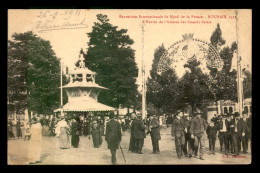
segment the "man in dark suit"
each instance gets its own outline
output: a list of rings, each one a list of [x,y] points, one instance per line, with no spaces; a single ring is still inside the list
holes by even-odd
[[[250,143],[251,153],[252,151],[252,115],[253,114],[249,113],[249,119],[248,117],[247,122],[249,133],[249,137]]]
[[[190,128],[191,134],[191,138],[195,139],[194,147],[196,152],[198,149],[199,143],[200,145],[200,159],[203,160],[204,160],[203,155],[204,154],[205,138],[204,134],[206,130],[207,126],[207,124],[205,120],[201,117],[201,113],[195,113],[196,117],[193,118],[191,122],[191,126]]]
[[[250,134],[248,124],[247,112],[245,111],[243,111],[242,114],[242,118],[241,120],[243,124],[245,130],[245,134],[246,135],[242,136],[242,139],[243,153],[248,153],[248,143],[250,136]]]
[[[130,138],[129,147],[129,151],[134,152],[136,152],[135,144],[135,140],[134,133],[133,123],[136,119],[136,114],[133,112],[131,115],[131,120],[129,124],[130,130]]]
[[[150,131],[151,137],[153,148],[153,152],[152,152],[153,154],[157,153],[158,154],[160,153],[159,146],[159,140],[161,139],[160,132],[160,128],[159,119],[155,116],[157,115],[153,115],[152,118],[152,119],[149,125],[149,129]]]
[[[105,140],[107,141],[108,145],[108,150],[109,148],[111,152],[111,156],[112,164],[116,164],[117,163],[116,156],[116,149],[118,149],[121,141],[122,135],[121,131],[121,127],[118,121],[115,120],[115,118],[114,113],[111,113],[110,116],[110,120],[106,125],[106,129]]]
[[[214,117],[213,119],[212,117],[211,122],[207,128],[206,132],[208,136],[209,142],[209,149],[211,153],[215,155],[215,145],[217,130],[217,125],[214,124]]]
[[[146,127],[143,122],[142,120],[142,116],[141,114],[137,114],[137,118],[134,122],[133,120],[133,129],[135,141],[135,145],[136,153],[140,154],[144,154],[142,153],[142,149],[144,142],[144,138],[146,137],[145,132]]]
[[[191,143],[191,139],[190,128],[191,116],[190,118],[189,114],[184,114],[185,126],[186,130],[185,128],[185,141],[183,149],[183,153],[184,153],[186,157],[188,157],[188,153],[190,158],[192,157],[193,149],[193,145]]]
[[[230,129],[232,137],[234,150],[234,154],[235,156],[239,155],[239,153],[241,149],[241,139],[244,134],[245,136],[245,129],[243,123],[240,118],[240,116],[238,112],[235,112],[234,117],[234,118],[235,119],[231,120]]]
[[[191,127],[191,125],[192,119],[196,116],[194,115],[190,115],[189,120],[190,118],[189,123],[187,127],[187,133],[186,133],[188,137],[188,146],[189,152],[188,150],[189,154],[189,158],[191,158],[194,153],[194,156],[197,156],[197,151],[198,153],[197,149],[196,152],[194,147],[195,139],[193,138],[191,138],[191,129],[190,131]]]
[[[228,136],[229,124],[227,120],[226,121],[226,116],[228,115],[224,114],[223,113],[221,121],[219,121],[218,126],[219,135],[218,136],[220,141],[221,153],[223,150],[223,145],[224,143],[225,155],[227,155],[228,151]]]
[[[176,151],[178,159],[181,159],[182,151],[184,147],[185,141],[185,131],[186,127],[185,120],[181,117],[183,116],[182,112],[178,112],[178,113],[175,119],[173,120],[171,134],[175,139],[175,143]]]
[[[228,145],[228,151],[232,153],[234,153],[234,150],[232,140],[233,142],[232,137],[230,129],[231,121],[233,119],[233,115],[232,114],[231,114],[227,114],[228,129],[227,133]],[[231,115],[232,115],[232,119],[231,116]]]

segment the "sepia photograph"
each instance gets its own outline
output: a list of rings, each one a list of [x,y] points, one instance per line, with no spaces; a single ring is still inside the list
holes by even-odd
[[[7,165],[180,165],[250,165],[252,161],[252,9],[56,9],[8,9],[7,96]]]

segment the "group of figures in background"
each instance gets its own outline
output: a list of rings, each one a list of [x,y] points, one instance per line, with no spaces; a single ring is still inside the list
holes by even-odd
[[[200,112],[195,113],[191,116],[180,111],[173,117],[171,116],[167,116],[167,129],[169,124],[172,124],[171,133],[172,137],[174,137],[177,156],[180,160],[182,156],[198,158],[204,161],[205,139],[207,136],[209,140],[209,154],[215,155],[215,145],[217,137],[219,138],[220,146],[220,153],[227,155],[231,154],[235,157],[239,157],[241,150],[244,154],[248,153],[248,144],[251,144],[252,132],[252,119],[251,114],[248,115],[244,110],[241,117],[238,112],[231,114],[216,115],[211,119],[209,124],[202,116]],[[153,115],[147,120],[142,120],[141,116],[136,116],[132,113],[131,127],[131,135],[129,147],[129,151],[140,154],[142,154],[142,147],[144,143],[144,139],[148,133],[150,134],[152,142],[153,148],[152,154],[160,154],[159,141],[161,139],[160,132],[160,116]]]
[[[48,118],[35,116],[28,122],[21,123],[19,118],[15,124],[10,118],[8,124],[8,138],[22,139],[22,124],[24,127],[24,140],[28,139],[30,144],[28,156],[29,163],[35,163],[40,162],[41,144],[44,128],[48,127],[48,137],[59,137],[59,145],[60,149],[67,149],[71,147],[79,148],[80,136],[92,136],[93,144],[93,148],[99,148],[103,141],[102,136],[105,136],[105,139],[108,143],[108,148],[111,152],[111,162],[116,165],[116,150],[119,146],[125,131],[130,130],[129,152],[143,154],[142,150],[144,143],[144,139],[147,135],[151,135],[153,150],[151,154],[160,154],[159,141],[161,137],[160,131],[165,124],[165,128],[171,127],[171,134],[174,138],[177,156],[180,160],[183,156],[191,158],[194,157],[204,160],[205,138],[208,137],[209,141],[209,154],[215,155],[215,143],[218,136],[220,144],[220,152],[226,155],[231,154],[237,157],[241,152],[248,153],[248,144],[251,139],[252,117],[244,111],[241,117],[238,112],[231,114],[216,115],[211,119],[209,124],[198,112],[191,115],[179,111],[174,115],[149,115],[143,119],[141,114],[132,113],[121,117],[112,115],[108,116],[81,116],[73,113],[71,116],[55,117]]]
[[[183,155],[190,158],[193,156],[197,158],[199,150],[199,158],[204,161],[203,154],[204,156],[205,141],[206,133],[209,140],[209,146],[210,154],[215,155],[215,144],[217,136],[220,142],[220,152],[226,155],[231,154],[234,156],[238,156],[241,151],[241,142],[243,146],[243,153],[248,153],[248,142],[251,137],[251,116],[248,118],[247,112],[243,112],[243,117],[242,119],[237,111],[235,114],[225,114],[216,116],[212,118],[210,124],[203,118],[202,118],[200,113],[195,113],[193,117],[190,117],[187,113],[184,117],[181,111],[176,117],[173,122],[172,127],[172,136],[175,137],[175,141],[176,151],[179,159]]]
[[[8,121],[8,139],[17,138],[19,139],[23,137],[24,135],[24,140],[29,139],[30,137],[30,135],[29,131],[30,127],[28,122],[21,122],[20,118],[14,119],[9,118]]]
[[[59,138],[59,145],[60,149],[69,149],[70,147],[79,148],[80,136],[88,136],[90,140],[92,136],[93,144],[94,148],[98,148],[102,145],[103,141],[102,137],[106,134],[105,128],[108,121],[109,121],[109,117],[99,116],[82,116],[75,114],[68,116],[59,116],[55,117],[51,116],[44,117],[46,116],[34,116],[28,121],[24,121],[19,118],[15,119],[8,118],[8,139],[22,139],[22,136],[24,136],[24,140],[29,140],[28,163],[31,164],[40,162],[42,136],[57,137]],[[126,131],[129,127],[130,118],[126,116],[118,117],[117,116],[116,121],[119,122],[120,127],[120,131]]]

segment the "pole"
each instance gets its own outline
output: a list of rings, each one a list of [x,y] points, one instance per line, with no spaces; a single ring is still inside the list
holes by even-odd
[[[143,22],[141,26],[142,28],[142,118],[144,119],[146,116],[146,93],[145,78],[145,71],[144,56],[144,25]]]
[[[125,163],[126,161],[123,151],[121,147],[121,146],[120,144],[120,149],[123,156]]]
[[[238,29],[237,22],[238,18],[237,20],[238,11],[236,9],[236,29],[237,45],[237,84],[238,104],[239,112],[240,116],[242,116],[243,106],[243,89],[241,77],[241,57],[239,57],[239,51],[238,47],[239,49],[238,38]]]
[[[60,60],[60,81],[61,85],[60,89],[61,87],[60,93],[61,91],[61,117],[63,117],[63,91],[62,93],[63,89],[62,91],[63,87],[62,89],[63,82],[62,77],[63,72],[62,71],[62,57]]]

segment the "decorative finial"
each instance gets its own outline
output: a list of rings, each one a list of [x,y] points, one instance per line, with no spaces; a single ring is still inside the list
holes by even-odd
[[[194,34],[189,33],[191,34],[186,34],[182,35],[184,40],[194,39],[193,38],[193,36]]]
[[[85,60],[84,59],[83,54],[80,54],[79,59],[81,61]]]
[[[81,68],[85,68],[85,64],[83,60],[84,60],[83,54],[80,54],[79,61],[80,59],[79,66]]]

